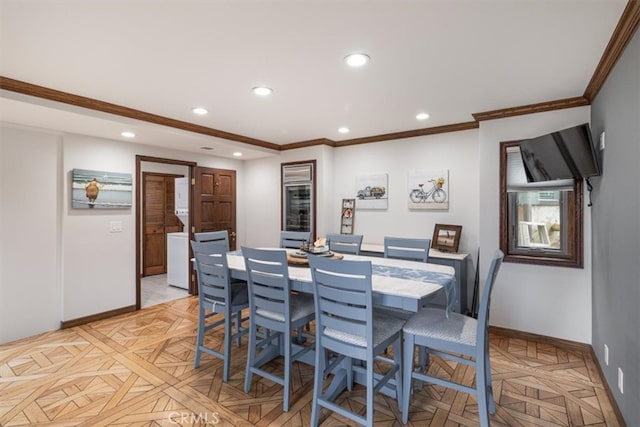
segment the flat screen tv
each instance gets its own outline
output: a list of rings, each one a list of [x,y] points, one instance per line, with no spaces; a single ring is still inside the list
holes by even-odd
[[[587,178],[600,175],[601,173],[595,149],[592,142],[590,126],[586,123],[581,125],[569,128],[531,139],[520,142],[520,150],[528,182],[537,182],[576,178]]]

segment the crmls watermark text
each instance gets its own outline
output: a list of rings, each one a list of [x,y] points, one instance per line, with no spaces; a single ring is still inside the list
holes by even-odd
[[[216,425],[220,422],[219,414],[216,412],[210,412],[210,413],[176,412],[178,411],[169,413],[168,420],[170,424],[178,425],[182,425],[186,424],[193,425],[209,426]]]

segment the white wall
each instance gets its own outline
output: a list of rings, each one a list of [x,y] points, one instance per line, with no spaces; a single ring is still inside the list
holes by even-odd
[[[61,137],[56,134],[14,128],[0,127],[0,324],[0,343],[59,328],[61,292],[60,276],[59,223],[61,216],[61,208],[58,196],[62,183],[58,161],[61,148]]]
[[[244,172],[245,185],[243,193],[243,198],[246,208],[247,220],[245,224],[246,238],[245,243],[250,246],[261,247],[278,245],[281,226],[281,163],[311,160],[316,160],[316,180],[317,198],[316,221],[317,235],[322,236],[326,234],[327,224],[327,207],[330,196],[330,188],[327,183],[331,176],[331,147],[317,146],[294,150],[288,150],[276,157],[249,161],[246,162]]]
[[[388,173],[388,210],[359,210],[357,200],[354,221],[354,233],[364,235],[363,242],[382,244],[385,236],[432,238],[435,224],[454,224],[463,226],[459,251],[475,253],[478,246],[478,189],[477,185],[478,165],[477,130],[466,131],[339,148],[334,151],[333,195],[330,201],[331,219],[329,229],[339,233],[340,213],[340,203],[342,198],[356,198],[356,177],[360,175]],[[412,170],[434,170],[449,169],[449,210],[409,210],[407,171]]]
[[[356,175],[371,173],[389,173],[389,206],[387,210],[373,211],[355,211],[355,233],[364,235],[364,241],[370,243],[382,243],[384,235],[432,237],[435,223],[462,224],[463,228],[460,251],[476,252],[478,244],[478,224],[477,213],[478,195],[476,178],[478,169],[477,158],[477,130],[337,148],[323,146],[286,151],[276,158],[262,159],[247,162],[245,169],[246,187],[246,199],[248,215],[247,232],[249,245],[268,246],[277,242],[280,228],[280,164],[286,162],[317,159],[317,236],[339,231],[340,205],[342,198],[355,198]],[[410,211],[407,207],[407,169],[449,169],[450,183],[450,208],[444,211]]]
[[[584,205],[584,269],[503,263],[492,296],[491,323],[495,325],[538,334],[591,344],[591,221],[590,210]],[[590,121],[590,107],[581,107],[491,121],[481,122],[479,137],[479,183],[482,195],[479,202],[480,240],[483,249],[480,262],[482,283],[493,250],[499,247],[499,142],[529,138]]]
[[[0,201],[0,309],[0,343],[59,328],[61,322],[128,306],[135,305],[135,206],[126,210],[82,210],[70,209],[71,169],[77,168],[101,170],[135,174],[135,156],[139,155],[197,162],[201,166],[237,170],[237,210],[238,228],[243,229],[246,219],[243,192],[243,161],[194,154],[142,145],[68,134],[53,134],[30,128],[16,128],[3,123],[0,127]],[[122,220],[123,233],[109,233],[109,223]]]
[[[63,146],[63,161],[62,170],[65,178],[62,196],[63,206],[63,236],[62,247],[63,269],[63,300],[62,321],[70,320],[135,304],[135,225],[134,208],[121,210],[86,210],[72,209],[70,200],[71,172],[74,168],[135,174],[135,157],[129,145],[75,135],[65,135]],[[122,221],[122,233],[110,233],[110,221]]]
[[[242,161],[205,156],[141,145],[75,135],[65,135],[63,146],[63,170],[65,177],[63,223],[63,297],[62,320],[70,320],[135,304],[135,206],[128,210],[70,210],[69,183],[70,171],[75,168],[92,169],[135,174],[135,155],[142,155],[179,160],[196,161],[202,166],[239,170],[237,184],[239,196],[237,206],[239,223],[245,222],[241,191],[243,187],[242,170]],[[123,229],[122,233],[109,233],[109,222],[122,221]],[[138,182],[134,176],[134,185]]]

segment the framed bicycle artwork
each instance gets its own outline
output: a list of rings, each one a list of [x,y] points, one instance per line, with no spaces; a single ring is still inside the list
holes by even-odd
[[[408,176],[408,209],[431,210],[448,210],[449,206],[449,178],[447,169],[442,170],[424,171],[409,171]]]
[[[436,224],[434,230],[431,247],[444,252],[458,252],[458,250],[462,226],[458,225]]]

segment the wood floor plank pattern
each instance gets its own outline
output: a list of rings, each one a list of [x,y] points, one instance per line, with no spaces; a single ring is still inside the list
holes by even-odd
[[[254,376],[250,393],[243,392],[247,339],[240,348],[234,345],[230,381],[222,383],[222,361],[204,354],[199,370],[193,367],[197,317],[197,298],[188,297],[117,317],[67,329],[43,334],[0,346],[0,426],[46,425],[55,426],[158,426],[197,425],[280,427],[309,426],[313,389],[313,367],[302,364],[294,365],[292,406],[289,412],[282,412],[282,387],[268,380]],[[491,333],[490,339],[493,382],[497,411],[490,419],[493,427],[563,426],[619,427],[596,365],[589,352]],[[478,427],[478,408],[474,397],[438,386],[427,385],[413,394],[409,426]],[[470,385],[474,383],[474,370],[467,366],[433,358],[429,372]],[[401,426],[401,417],[394,399],[378,394],[375,401],[375,425],[380,426]],[[340,397],[341,405],[364,412],[365,402],[364,388],[356,386],[352,392],[344,392]],[[343,417],[324,411],[320,416],[324,427],[352,426],[358,425]],[[212,345],[221,345],[223,336],[218,330],[211,332],[207,339]],[[267,365],[272,372],[282,373],[282,360],[276,359]]]

